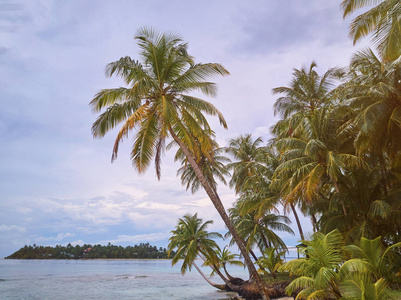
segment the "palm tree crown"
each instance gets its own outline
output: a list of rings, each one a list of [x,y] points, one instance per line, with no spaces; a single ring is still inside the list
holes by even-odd
[[[344,14],[344,18],[361,8],[370,6],[371,8],[354,19],[350,26],[349,34],[355,44],[357,41],[371,33],[373,34],[372,39],[377,46],[380,53],[385,61],[397,59],[401,53],[401,2],[398,0],[344,0],[341,4]]]
[[[106,76],[116,75],[122,77],[128,87],[122,87],[110,89],[104,89],[97,93],[90,105],[95,112],[103,111],[92,126],[92,133],[94,137],[101,137],[120,123],[124,123],[117,135],[113,150],[112,161],[116,158],[120,143],[133,128],[136,132],[132,148],[131,159],[134,166],[140,173],[145,172],[154,158],[158,178],[160,178],[160,159],[165,147],[165,140],[172,132],[181,139],[194,156],[198,157],[202,152],[208,156],[213,145],[210,136],[211,130],[204,114],[217,115],[222,125],[227,126],[222,114],[209,102],[186,94],[195,91],[200,91],[208,96],[214,96],[216,92],[216,85],[205,80],[213,75],[229,75],[228,71],[221,65],[215,63],[195,64],[192,57],[187,54],[187,44],[182,43],[181,38],[175,34],[158,34],[150,29],[142,28],[135,38],[141,50],[141,61],[136,61],[129,57],[124,57],[108,65],[106,69]]]
[[[171,231],[172,235],[168,247],[169,254],[172,250],[177,249],[176,254],[172,260],[172,265],[176,264],[179,260],[183,259],[183,263],[180,271],[184,274],[188,269],[190,270],[196,258],[200,255],[209,258],[216,258],[215,251],[219,249],[218,244],[212,239],[218,237],[222,237],[218,232],[208,232],[206,227],[214,222],[212,221],[208,221],[204,222],[196,215],[186,215],[182,218],[179,219],[176,229]]]

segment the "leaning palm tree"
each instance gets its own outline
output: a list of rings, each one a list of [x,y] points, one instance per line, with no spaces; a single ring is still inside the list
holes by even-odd
[[[136,39],[141,50],[141,63],[127,56],[107,65],[106,76],[118,75],[123,78],[128,87],[101,90],[90,103],[94,112],[102,112],[91,128],[94,137],[102,137],[120,123],[124,123],[117,135],[113,150],[112,160],[116,159],[119,146],[123,139],[132,131],[136,131],[131,153],[131,159],[134,167],[141,173],[145,172],[154,158],[157,177],[161,176],[160,166],[161,156],[165,148],[166,139],[171,138],[178,144],[212,202],[235,239],[248,268],[250,276],[256,280],[260,290],[264,291],[262,283],[243,243],[230,220],[218,195],[208,182],[197,163],[202,155],[212,158],[213,142],[211,137],[212,131],[204,114],[217,115],[223,127],[227,127],[224,118],[214,105],[202,99],[187,94],[198,90],[208,96],[216,96],[216,85],[206,80],[213,75],[228,75],[229,73],[224,67],[217,63],[195,64],[193,58],[187,54],[187,46],[177,34],[158,34],[153,30],[144,28],[139,31]],[[263,294],[264,299],[269,298]]]
[[[196,214],[192,216],[187,215],[179,219],[176,229],[171,231],[172,235],[169,240],[168,251],[169,254],[176,249],[176,253],[172,260],[172,265],[175,265],[178,261],[183,260],[181,272],[183,274],[194,266],[206,281],[214,287],[224,290],[226,288],[225,285],[216,284],[210,281],[196,264],[195,260],[200,256],[209,258],[209,260],[215,262],[216,258],[215,251],[219,250],[217,243],[212,239],[216,237],[222,237],[218,232],[208,232],[206,227],[214,222],[210,221],[203,222]]]
[[[350,26],[349,35],[353,40],[354,44],[362,38],[372,33],[372,41],[377,45],[378,49],[384,60],[389,61],[396,59],[401,55],[401,4],[399,0],[344,0],[341,4],[344,14],[344,18],[355,12],[357,10],[366,7],[370,7],[367,11],[356,17],[352,22]]]
[[[222,249],[216,249],[215,253],[217,257],[217,262],[218,262],[217,266],[218,268],[222,268],[230,281],[239,282],[243,281],[242,279],[231,276],[227,270],[227,265],[244,266],[243,262],[237,258],[241,257],[237,254],[233,254],[226,246],[221,250]],[[206,260],[204,264],[205,265],[214,265],[216,261]],[[213,275],[216,271],[214,269],[212,273]]]

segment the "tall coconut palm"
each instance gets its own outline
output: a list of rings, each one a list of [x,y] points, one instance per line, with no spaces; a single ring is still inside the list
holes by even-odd
[[[276,169],[275,173],[276,183],[283,187],[283,191],[290,202],[295,198],[304,197],[305,200],[310,202],[316,197],[320,197],[321,188],[327,183],[331,183],[336,193],[340,192],[339,182],[343,176],[344,170],[359,167],[365,166],[364,160],[350,153],[342,153],[341,144],[342,140],[336,132],[336,112],[321,108],[312,115],[308,117],[308,130],[305,130],[304,138],[282,138],[276,144],[283,154],[283,161]],[[347,215],[347,206],[345,202],[341,203],[344,215]]]
[[[271,189],[279,192],[284,206],[287,211],[292,211],[296,220],[301,239],[304,239],[303,229],[297,212],[296,207],[306,200],[310,200],[312,193],[316,194],[317,190],[316,180],[321,175],[321,168],[313,168],[311,164],[313,159],[305,157],[305,145],[311,139],[316,140],[319,133],[328,136],[333,136],[333,128],[327,132],[324,130],[318,130],[322,112],[329,110],[332,105],[334,90],[334,80],[339,77],[341,71],[335,68],[329,70],[321,76],[316,71],[317,64],[313,61],[309,68],[294,69],[292,80],[288,87],[280,87],[273,89],[273,94],[283,94],[274,105],[275,109],[275,113],[280,115],[281,119],[271,129],[274,136],[272,141],[277,147],[280,154],[280,164],[275,170],[272,182]],[[306,176],[306,170],[310,171],[314,170],[309,178],[315,180],[310,187],[316,187],[315,189],[308,188],[309,194],[305,194],[299,193],[299,189],[305,187],[305,182],[301,182],[298,178]],[[326,128],[329,122],[332,127],[332,119],[326,118]],[[294,166],[290,169],[286,169],[290,165]],[[312,141],[311,144],[317,144]],[[316,146],[310,149],[316,149]]]
[[[158,34],[153,30],[144,28],[139,31],[136,39],[141,50],[141,62],[125,57],[108,65],[106,71],[107,76],[117,75],[123,78],[128,87],[101,90],[90,103],[93,110],[99,112],[105,109],[94,123],[92,127],[92,133],[94,137],[101,137],[120,123],[123,123],[115,142],[113,150],[112,160],[116,158],[120,142],[133,130],[136,131],[131,153],[131,159],[134,167],[141,173],[145,172],[154,158],[157,175],[160,179],[160,168],[161,156],[165,148],[166,139],[171,138],[178,144],[212,202],[235,239],[247,266],[251,277],[255,278],[261,291],[264,291],[262,283],[243,243],[230,220],[219,197],[208,182],[197,162],[201,156],[211,157],[213,148],[213,142],[211,138],[211,129],[204,114],[217,115],[222,126],[227,126],[223,116],[210,102],[187,94],[195,91],[199,91],[209,96],[214,96],[216,92],[216,84],[205,80],[213,75],[228,75],[229,73],[222,65],[214,63],[195,64],[193,58],[187,54],[187,45],[183,43],[181,38],[175,34]],[[264,299],[269,298],[262,292]]]
[[[393,158],[397,156],[401,148],[401,142],[399,138],[401,131],[401,60],[384,63],[375,54],[371,49],[366,49],[356,53],[351,60],[351,78],[344,91],[349,94],[348,99],[346,103],[359,113],[353,119],[351,124],[355,127],[358,132],[355,141],[355,145],[359,154],[369,151],[376,154],[385,152]]]
[[[198,164],[202,171],[210,186],[216,191],[217,187],[216,177],[219,181],[226,185],[225,177],[230,175],[224,164],[230,161],[227,157],[221,155],[222,149],[218,147],[216,142],[213,153],[212,159],[202,155],[198,161]],[[179,149],[176,154],[175,160],[181,160],[182,166],[177,170],[177,175],[181,175],[181,181],[184,186],[185,184],[186,190],[190,189],[192,193],[194,193],[199,190],[202,186],[193,169],[187,160],[183,152]]]
[[[287,248],[284,242],[275,231],[287,232],[288,233],[293,234],[293,232],[289,225],[291,222],[288,217],[266,213],[263,217],[258,217],[253,213],[249,213],[242,215],[238,208],[234,206],[233,208],[230,208],[230,216],[236,226],[238,232],[245,241],[248,249],[252,249],[256,245],[262,253],[267,248],[273,247],[282,250],[286,250]]]
[[[344,0],[341,4],[344,14],[344,18],[358,10],[365,7],[370,7],[367,11],[356,17],[352,22],[350,26],[349,35],[353,40],[354,44],[362,38],[372,33],[372,41],[377,45],[378,49],[384,60],[389,61],[396,59],[401,55],[401,4],[399,0]]]
[[[318,65],[313,61],[307,70],[306,67],[299,69],[294,69],[293,74],[293,78],[288,87],[278,87],[273,89],[273,94],[280,94],[284,95],[277,99],[274,105],[275,114],[279,114],[281,118],[272,129],[276,137],[280,138],[292,136],[297,136],[301,133],[306,117],[314,114],[315,110],[327,105],[331,100],[331,92],[334,85],[334,79],[337,78],[338,70],[335,68],[330,69],[321,77],[315,69]]]
[[[198,90],[209,96],[214,96],[216,92],[216,84],[204,80],[213,75],[229,75],[228,71],[218,64],[195,64],[192,57],[187,54],[187,45],[182,43],[180,36],[172,34],[166,34],[160,35],[149,29],[144,28],[139,31],[136,39],[141,50],[141,62],[125,57],[108,65],[106,71],[107,76],[117,75],[123,78],[128,87],[101,90],[90,103],[93,111],[98,112],[105,110],[92,125],[92,132],[94,137],[101,137],[120,123],[124,123],[117,136],[113,150],[112,160],[116,159],[120,142],[127,137],[131,130],[136,130],[131,156],[132,163],[139,173],[145,172],[154,158],[158,178],[160,178],[160,158],[163,152],[166,139],[170,137],[177,138],[195,159],[202,152],[207,156],[211,147],[210,127],[203,114],[218,115],[221,124],[226,128],[226,123],[221,113],[209,102],[186,94]],[[201,147],[198,142],[202,142]]]
[[[231,139],[228,147],[224,148],[226,152],[233,156],[233,162],[228,164],[227,168],[233,172],[230,182],[230,187],[234,187],[236,193],[243,193],[250,189],[255,193],[255,186],[261,181],[268,171],[268,167],[266,164],[267,155],[266,148],[262,146],[263,141],[260,137],[253,140],[251,134],[245,134],[235,139]]]

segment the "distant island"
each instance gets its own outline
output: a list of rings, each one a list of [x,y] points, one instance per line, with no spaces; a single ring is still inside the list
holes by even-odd
[[[166,248],[158,248],[147,243],[140,243],[139,245],[123,247],[121,246],[116,246],[109,243],[107,246],[86,244],[82,246],[78,245],[74,246],[70,244],[66,246],[56,245],[55,247],[47,246],[28,246],[26,245],[9,256],[4,259],[163,259],[168,258],[168,256]],[[171,253],[172,258],[176,253]]]

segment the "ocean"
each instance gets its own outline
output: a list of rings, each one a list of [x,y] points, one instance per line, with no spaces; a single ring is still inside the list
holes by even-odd
[[[58,299],[111,299],[115,300],[126,299],[170,299],[179,300],[190,299],[209,300],[228,299],[236,295],[235,293],[221,292],[209,285],[194,268],[182,276],[180,272],[180,263],[172,267],[171,260],[7,260],[1,259],[0,264],[0,299],[36,299],[40,300],[47,299],[51,300]],[[247,271],[241,267],[229,267],[233,275],[247,279]],[[215,275],[211,280],[217,283],[223,283]],[[210,274],[210,269],[203,268],[204,274]]]

